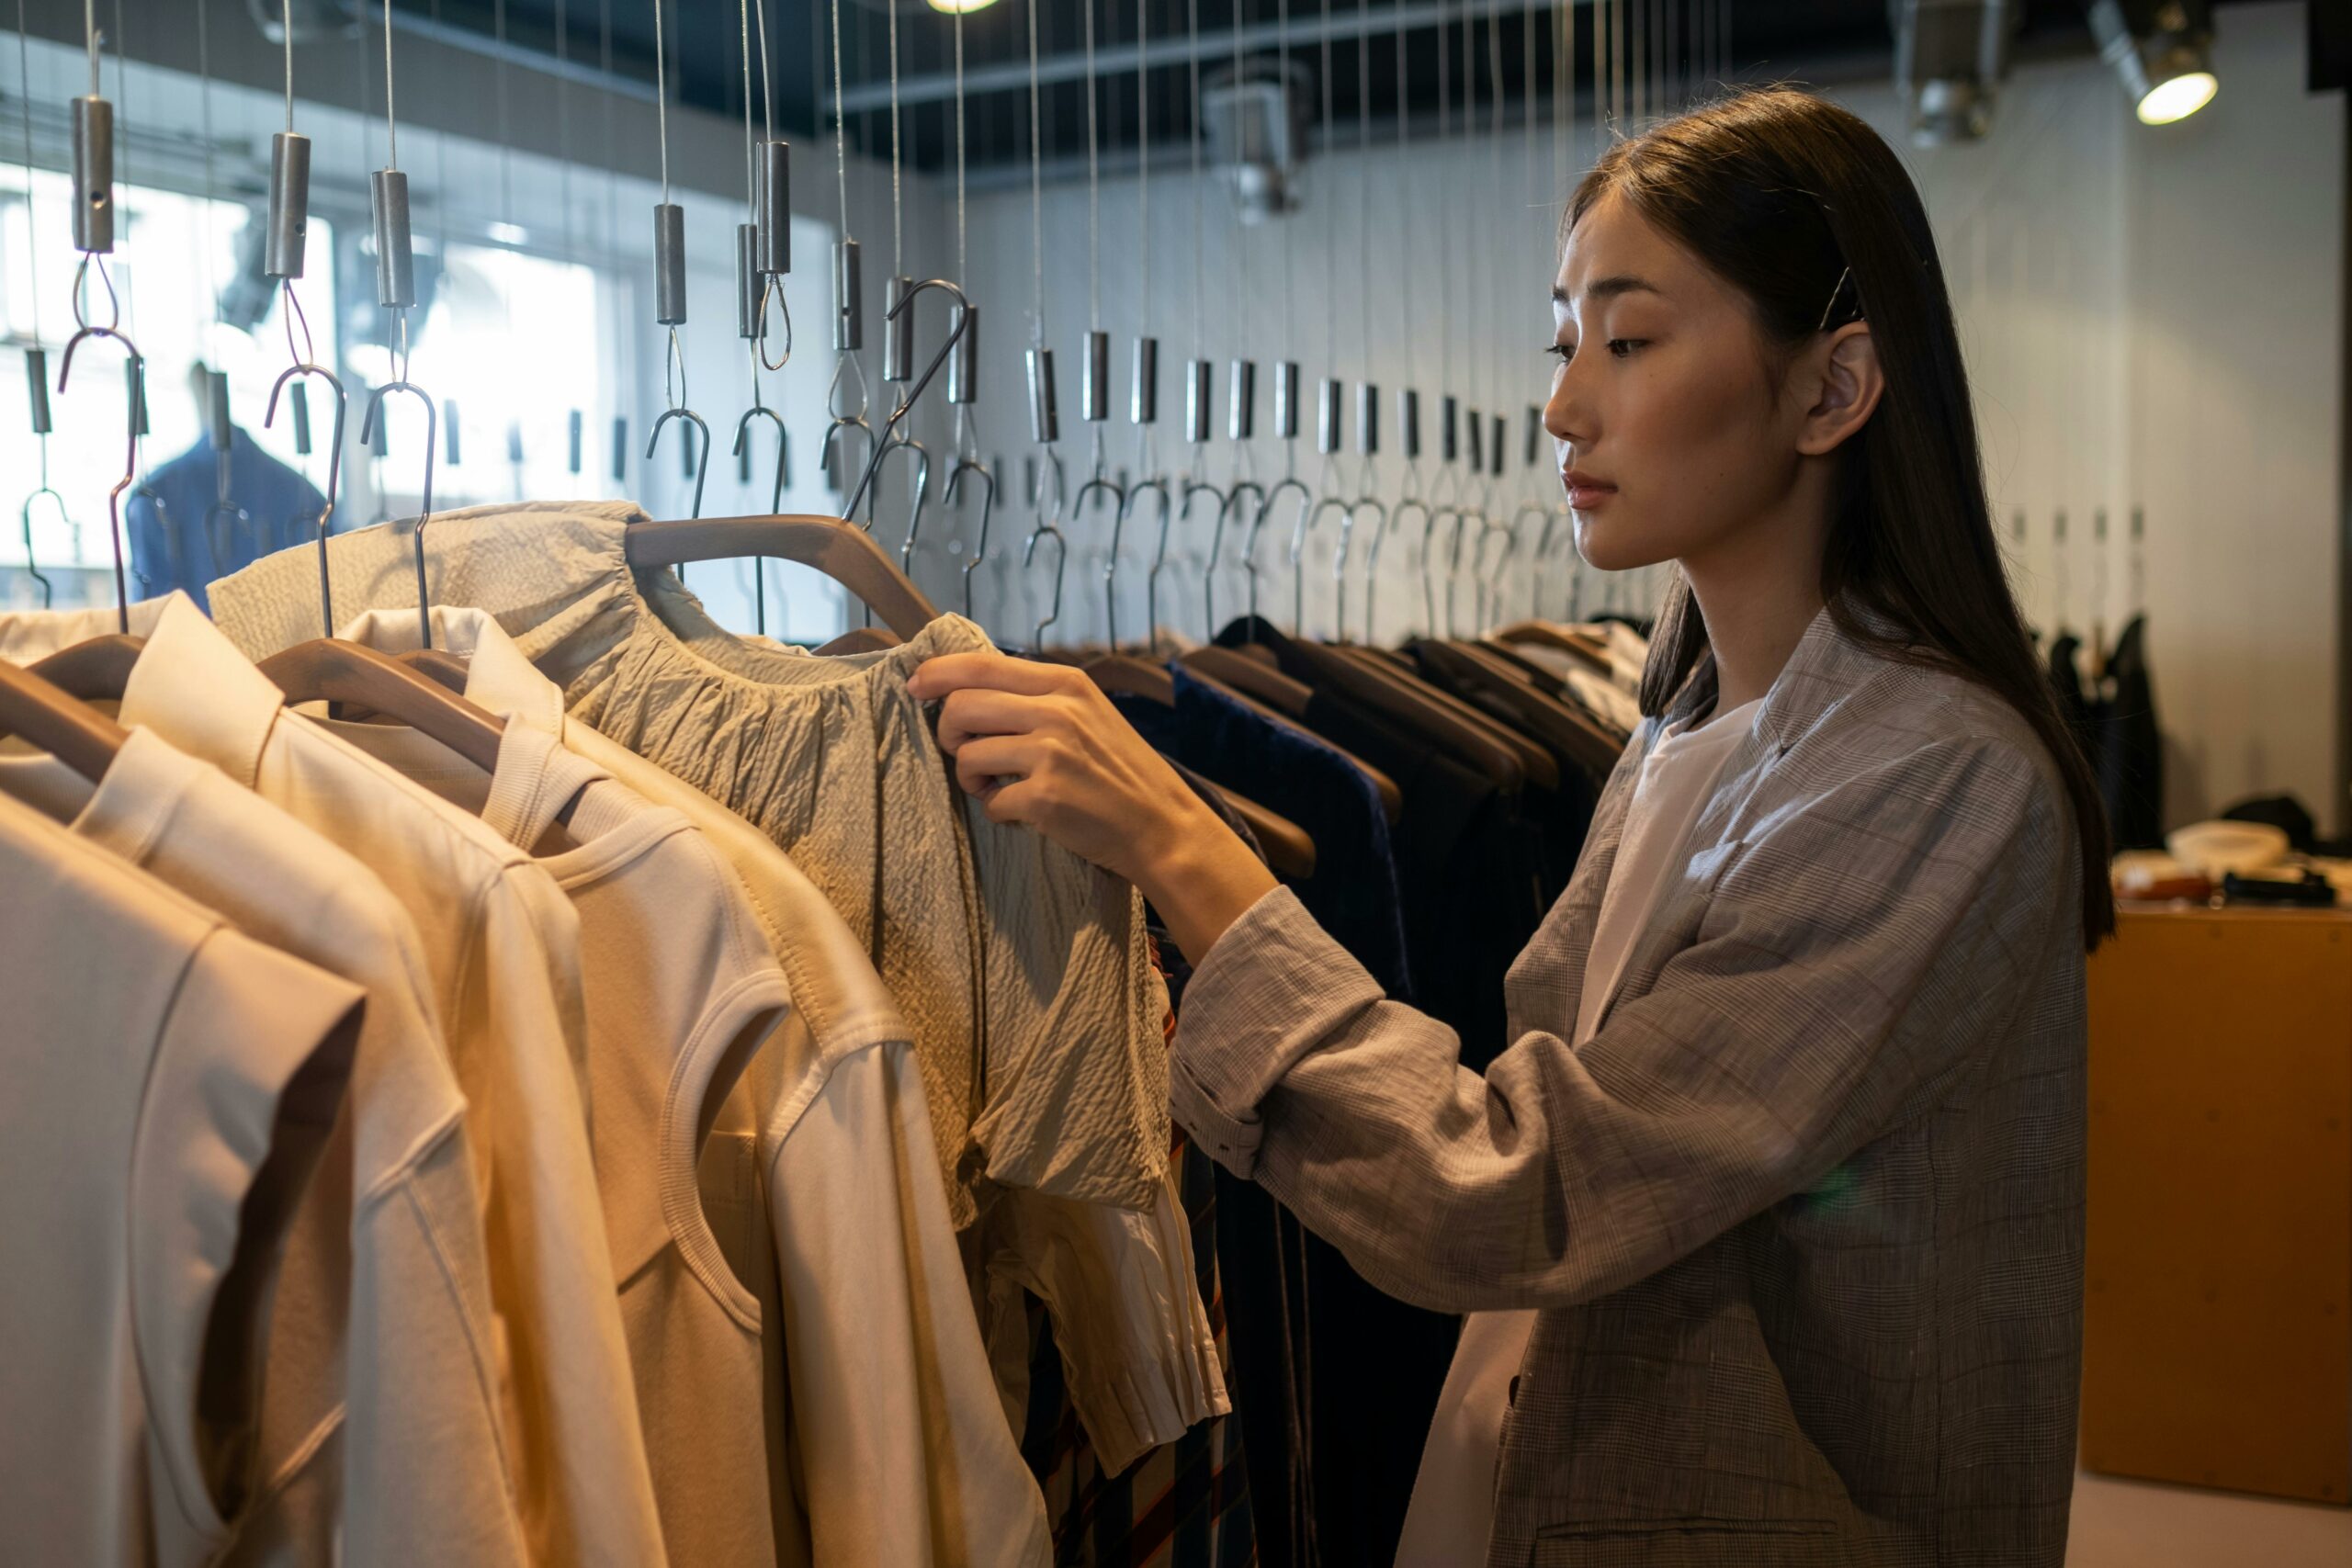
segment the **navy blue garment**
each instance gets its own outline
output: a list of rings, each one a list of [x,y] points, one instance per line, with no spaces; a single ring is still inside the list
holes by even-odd
[[[1216,1170],[1217,1255],[1235,1411],[1243,1429],[1258,1556],[1262,1568],[1332,1568],[1392,1561],[1430,1416],[1455,1342],[1455,1320],[1395,1301],[1363,1280],[1333,1246],[1310,1235],[1260,1186]],[[1176,666],[1174,706],[1114,697],[1122,712],[1159,750],[1297,823],[1316,840],[1316,872],[1293,886],[1306,908],[1396,999],[1412,992],[1398,864],[1376,787],[1346,756],[1238,703]],[[1434,823],[1442,813],[1434,796],[1408,807]]]
[[[147,597],[183,589],[209,611],[208,583],[288,546],[311,540],[325,499],[303,476],[264,451],[241,429],[234,429],[230,457],[230,504],[247,513],[242,520],[212,516],[218,502],[216,457],[208,437],[150,472],[145,484],[129,497],[127,520],[131,562]]]
[[[1133,696],[1114,698],[1121,712],[1156,750],[1232,788],[1305,829],[1317,846],[1316,871],[1295,889],[1309,913],[1367,969],[1395,1000],[1410,999],[1410,985],[1396,869],[1379,795],[1370,778],[1330,746],[1273,722],[1198,679],[1180,665],[1171,667],[1176,695],[1172,707]]]

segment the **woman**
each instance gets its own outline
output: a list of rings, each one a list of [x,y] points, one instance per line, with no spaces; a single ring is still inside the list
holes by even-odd
[[[1512,1043],[1482,1077],[1464,1069],[1445,1027],[1389,1001],[1076,672],[985,654],[933,660],[915,674],[967,791],[1138,885],[1197,964],[1172,1049],[1176,1115],[1220,1162],[1261,1182],[1385,1291],[1469,1318],[1414,1495],[1404,1562],[1506,1564],[2060,1563],[2067,1528],[2079,1362],[2085,1063],[2084,952],[2113,925],[2097,793],[2036,670],[1991,529],[1962,357],[1926,212],[1896,156],[1853,116],[1796,92],[1736,96],[1611,148],[1574,192],[1554,295],[1555,371],[1546,411],[1584,558],[1606,570],[1679,564],[1642,685],[1645,721],[1604,793],[1576,877],[1509,975]]]

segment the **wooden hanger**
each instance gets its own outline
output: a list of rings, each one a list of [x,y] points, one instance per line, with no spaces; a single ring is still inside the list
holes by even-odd
[[[1313,875],[1317,850],[1311,836],[1299,825],[1210,779],[1210,784],[1257,839],[1271,869],[1294,881]],[[1109,694],[1127,694],[1172,707],[1175,700],[1173,677],[1167,668],[1130,655],[1110,654],[1095,658],[1081,667],[1099,688]]]
[[[886,627],[854,627],[812,650],[818,656],[828,657],[861,654],[886,650],[902,645],[902,639]]]
[[[121,726],[34,672],[0,660],[0,735],[14,734],[50,753],[93,784],[102,779],[129,736]]]
[[[940,613],[863,529],[837,518],[817,515],[766,515],[629,524],[624,533],[625,557],[632,568],[646,569],[743,558],[767,558],[791,561],[820,571],[848,589],[901,639],[910,638]]]
[[[445,688],[460,695],[466,691],[469,678],[468,663],[445,651],[429,649],[418,649],[396,656],[399,661],[427,676]]]
[[[1497,728],[1418,678],[1368,659],[1350,658],[1350,650],[1301,641],[1294,643],[1302,656],[1337,689],[1382,711],[1476,767],[1506,790],[1515,791],[1523,785],[1530,773],[1525,752],[1504,739]]]
[[[283,692],[288,704],[322,701],[356,705],[410,726],[461,755],[486,773],[495,773],[503,727],[502,720],[401,661],[373,649],[342,639],[315,638],[270,656],[256,667]]]
[[[1180,656],[1179,660],[1195,674],[1207,676],[1295,718],[1303,717],[1314,693],[1311,687],[1281,671],[1275,665],[1247,656],[1239,650],[1207,644]]]
[[[34,674],[83,701],[121,700],[130,676],[144,645],[141,637],[114,632],[92,637],[47,656],[29,667]]]

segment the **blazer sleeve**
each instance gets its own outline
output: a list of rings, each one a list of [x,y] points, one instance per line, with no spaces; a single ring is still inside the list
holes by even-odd
[[[1670,959],[1647,994],[1620,1001],[1580,1050],[1552,1032],[1525,1032],[1481,1076],[1461,1066],[1456,1034],[1429,1016],[1392,1001],[1283,888],[1269,894],[1220,938],[1190,982],[1171,1060],[1175,1115],[1223,1165],[1261,1182],[1382,1290],[1426,1308],[1451,1312],[1569,1306],[1624,1289],[1820,1178],[1988,1058],[2052,942],[2076,942],[2070,825],[2062,791],[2017,743],[1977,736],[1944,740],[1871,767],[1755,825],[1731,851],[1695,941]]]

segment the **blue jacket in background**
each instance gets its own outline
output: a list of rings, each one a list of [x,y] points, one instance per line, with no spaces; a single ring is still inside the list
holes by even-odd
[[[264,451],[241,428],[233,430],[230,459],[230,503],[246,514],[243,519],[209,519],[217,504],[216,455],[206,436],[183,454],[154,468],[128,499],[128,543],[141,597],[153,597],[180,588],[209,610],[206,584],[266,555],[311,537],[325,498],[303,476]]]

